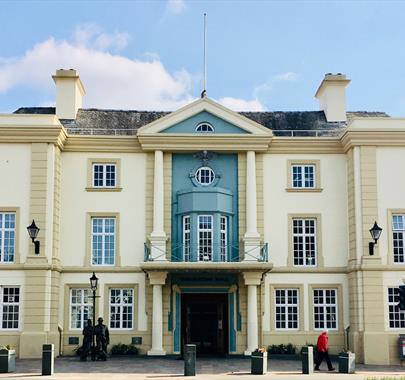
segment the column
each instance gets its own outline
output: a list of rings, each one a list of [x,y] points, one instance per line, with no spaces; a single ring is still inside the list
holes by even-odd
[[[256,177],[255,151],[247,151],[246,174],[246,231],[244,237],[245,256],[244,261],[256,261],[260,254],[260,236],[257,230],[257,200]]]
[[[243,273],[245,284],[248,288],[247,301],[247,347],[244,354],[249,356],[254,350],[258,348],[258,332],[258,316],[257,293],[257,286],[261,284],[262,272],[245,272]]]
[[[154,187],[153,210],[153,230],[150,236],[152,258],[158,260],[166,260],[166,235],[164,231],[164,186],[163,155],[163,151],[155,150],[154,171]]]
[[[150,272],[149,275],[150,284],[153,286],[153,296],[152,319],[152,348],[146,353],[150,356],[159,356],[166,355],[166,353],[163,349],[163,312],[162,287],[165,283],[167,272]]]

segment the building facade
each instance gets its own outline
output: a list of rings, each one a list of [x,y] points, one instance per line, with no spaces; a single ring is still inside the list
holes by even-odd
[[[346,112],[345,89],[349,81],[343,74],[326,74],[316,93],[321,110],[313,112],[254,112],[236,113],[205,97],[171,113],[82,109],[83,86],[75,70],[56,71],[56,108],[21,108],[13,114],[0,114],[0,343],[15,346],[21,358],[40,357],[42,343],[54,343],[59,354],[71,355],[78,346],[83,324],[94,315],[89,280],[94,271],[99,279],[95,314],[104,318],[110,330],[111,343],[135,343],[143,355],[179,355],[185,343],[197,343],[198,352],[228,355],[249,354],[259,346],[291,343],[299,347],[316,341],[319,332],[327,327],[330,333],[330,350],[334,355],[348,345],[359,361],[371,364],[398,364],[397,339],[405,327],[405,313],[398,309],[398,289],[405,277],[404,233],[405,229],[405,119],[392,118],[381,112]],[[34,219],[39,228],[40,254],[36,254],[25,228]],[[376,221],[384,229],[371,256],[369,230]]]

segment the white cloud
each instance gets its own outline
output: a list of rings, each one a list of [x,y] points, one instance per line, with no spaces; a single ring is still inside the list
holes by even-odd
[[[249,100],[245,100],[238,98],[228,97],[224,97],[220,99],[219,98],[218,102],[230,109],[237,112],[244,111],[263,111],[266,109],[265,108],[258,99]]]
[[[77,70],[86,89],[86,94],[84,98],[84,107],[119,109],[158,110],[174,110],[194,100],[193,94],[199,94],[198,87],[199,75],[194,75],[183,69],[173,73],[168,72],[158,55],[154,53],[145,53],[142,59],[132,59],[111,51],[123,47],[127,43],[128,37],[126,33],[118,33],[108,34],[104,32],[96,24],[86,24],[75,29],[72,40],[58,40],[52,37],[35,45],[19,57],[0,57],[0,94],[5,94],[10,90],[19,87],[30,87],[36,91],[43,92],[43,100],[39,102],[43,106],[53,105],[54,101],[49,98],[49,91],[55,89],[51,76],[57,69],[63,68],[67,69],[72,68]],[[257,111],[265,109],[257,99],[247,100],[225,97],[218,101],[234,110],[248,110]]]
[[[273,81],[295,81],[297,78],[298,76],[299,75],[293,72],[285,72],[287,73],[283,73],[273,76]]]
[[[184,0],[168,0],[167,3],[167,10],[172,13],[177,14],[181,13],[185,8],[186,7],[185,2]]]

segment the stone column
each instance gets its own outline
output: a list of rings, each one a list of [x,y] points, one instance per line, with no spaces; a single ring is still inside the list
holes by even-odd
[[[246,174],[246,231],[244,237],[245,256],[243,260],[250,261],[256,261],[260,254],[260,236],[257,230],[257,199],[256,176],[256,160],[254,151],[247,151]]]
[[[248,306],[247,314],[247,347],[244,354],[249,356],[254,350],[258,348],[258,316],[257,293],[257,286],[261,284],[262,272],[245,272],[243,273],[245,284],[248,288],[248,298],[247,302]]]
[[[151,246],[151,252],[152,258],[159,260],[166,260],[166,235],[164,231],[164,182],[163,159],[163,152],[159,150],[155,151],[154,170],[154,187],[153,210],[153,230],[150,236]]]
[[[153,286],[153,297],[152,320],[152,348],[146,353],[150,356],[159,356],[166,355],[166,353],[163,349],[163,312],[162,287],[165,283],[167,272],[150,272],[149,275],[150,284]]]

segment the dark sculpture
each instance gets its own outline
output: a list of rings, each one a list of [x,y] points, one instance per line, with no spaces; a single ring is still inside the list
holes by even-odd
[[[109,343],[109,332],[107,326],[103,324],[103,318],[99,317],[98,320],[98,324],[95,326],[94,331],[96,338],[96,355],[98,360],[101,360],[106,361],[107,359],[107,346]]]
[[[94,331],[91,319],[87,319],[87,324],[84,328],[82,333],[83,335],[83,344],[80,350],[80,357],[81,361],[86,361],[87,357],[90,353],[92,348],[92,338]]]

